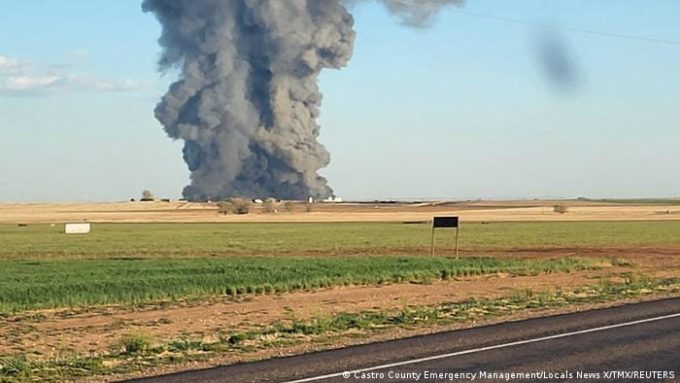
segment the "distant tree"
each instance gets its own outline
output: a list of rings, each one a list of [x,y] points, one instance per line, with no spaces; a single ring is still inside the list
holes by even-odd
[[[218,214],[228,215],[229,213],[233,211],[233,207],[231,203],[227,201],[222,201],[217,204],[218,210]]]
[[[292,201],[286,201],[284,204],[284,209],[289,213],[294,211],[296,203]]]
[[[234,214],[243,215],[248,214],[250,211],[250,206],[251,202],[249,200],[241,198],[232,198],[228,201],[232,206],[232,211]]]
[[[275,213],[277,212],[276,201],[274,198],[267,198],[263,203],[263,211],[266,213]]]
[[[558,204],[560,205],[555,205],[553,210],[555,213],[564,214],[568,212],[569,208],[568,206],[563,204]]]
[[[146,189],[142,191],[142,200],[153,200],[155,197],[153,193],[150,190]]]

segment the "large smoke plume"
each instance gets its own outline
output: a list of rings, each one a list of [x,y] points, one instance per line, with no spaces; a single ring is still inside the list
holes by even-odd
[[[191,200],[218,199],[235,196],[305,199],[309,196],[326,197],[333,192],[317,171],[330,163],[329,153],[318,141],[320,127],[317,123],[322,96],[317,85],[317,77],[324,68],[343,68],[351,58],[354,40],[353,19],[346,7],[353,0],[144,0],[143,10],[154,13],[162,25],[161,45],[164,49],[160,61],[161,69],[177,68],[181,70],[180,79],[172,85],[156,109],[156,115],[170,137],[184,140],[183,154],[191,173],[191,184],[184,189],[184,196]],[[419,27],[427,25],[438,11],[446,6],[461,3],[456,0],[380,0],[383,4],[406,24]]]

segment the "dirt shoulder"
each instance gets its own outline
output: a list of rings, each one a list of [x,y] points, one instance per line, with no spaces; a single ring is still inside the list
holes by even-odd
[[[632,299],[628,298],[619,299],[614,301],[598,303],[590,303],[559,308],[527,310],[500,317],[490,318],[482,318],[465,322],[414,328],[397,328],[393,331],[374,334],[366,337],[347,337],[326,343],[303,343],[283,348],[258,350],[252,353],[236,355],[227,355],[206,361],[198,361],[182,364],[151,367],[141,372],[103,377],[84,378],[81,383],[106,383],[123,380],[176,373],[189,370],[203,369],[240,363],[254,362],[273,358],[299,355],[319,351],[337,349],[364,344],[401,339],[409,337],[433,334],[441,332],[459,330],[476,327],[549,316],[597,309],[601,309],[661,299],[680,297],[679,293],[673,294],[651,294]]]

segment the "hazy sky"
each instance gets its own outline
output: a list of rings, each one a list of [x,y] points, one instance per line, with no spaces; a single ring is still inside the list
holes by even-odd
[[[338,194],[349,199],[400,198],[619,197],[680,196],[680,2],[672,0],[627,1],[617,0],[522,1],[468,0],[464,8],[443,12],[427,31],[402,27],[380,7],[367,1],[354,9],[358,35],[354,58],[346,70],[324,72],[321,81],[324,97],[321,140],[332,153],[332,164],[322,171]],[[177,73],[157,74],[155,62],[160,51],[156,41],[161,29],[152,15],[142,13],[138,0],[0,0],[0,144],[0,201],[121,200],[138,196],[145,187],[160,195],[177,199],[189,176],[181,154],[181,143],[168,139],[153,115],[153,108]],[[552,32],[571,64],[573,80],[568,86],[558,86],[548,75],[540,53],[544,23],[562,26],[562,32]]]

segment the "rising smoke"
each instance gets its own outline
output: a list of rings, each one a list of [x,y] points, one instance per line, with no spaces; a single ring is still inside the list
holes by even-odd
[[[352,56],[354,39],[353,18],[346,7],[356,0],[143,0],[143,11],[154,13],[164,28],[159,41],[163,49],[160,65],[162,70],[177,68],[181,70],[180,79],[172,85],[154,112],[170,137],[184,140],[183,156],[191,172],[191,184],[184,189],[184,196],[191,200],[218,199],[235,196],[305,199],[309,196],[327,198],[333,191],[317,171],[329,164],[330,155],[318,140],[320,128],[317,122],[322,97],[317,84],[318,75],[325,68],[343,68]],[[458,5],[461,0],[378,0],[405,24],[418,27],[427,26],[437,12],[447,5]]]

